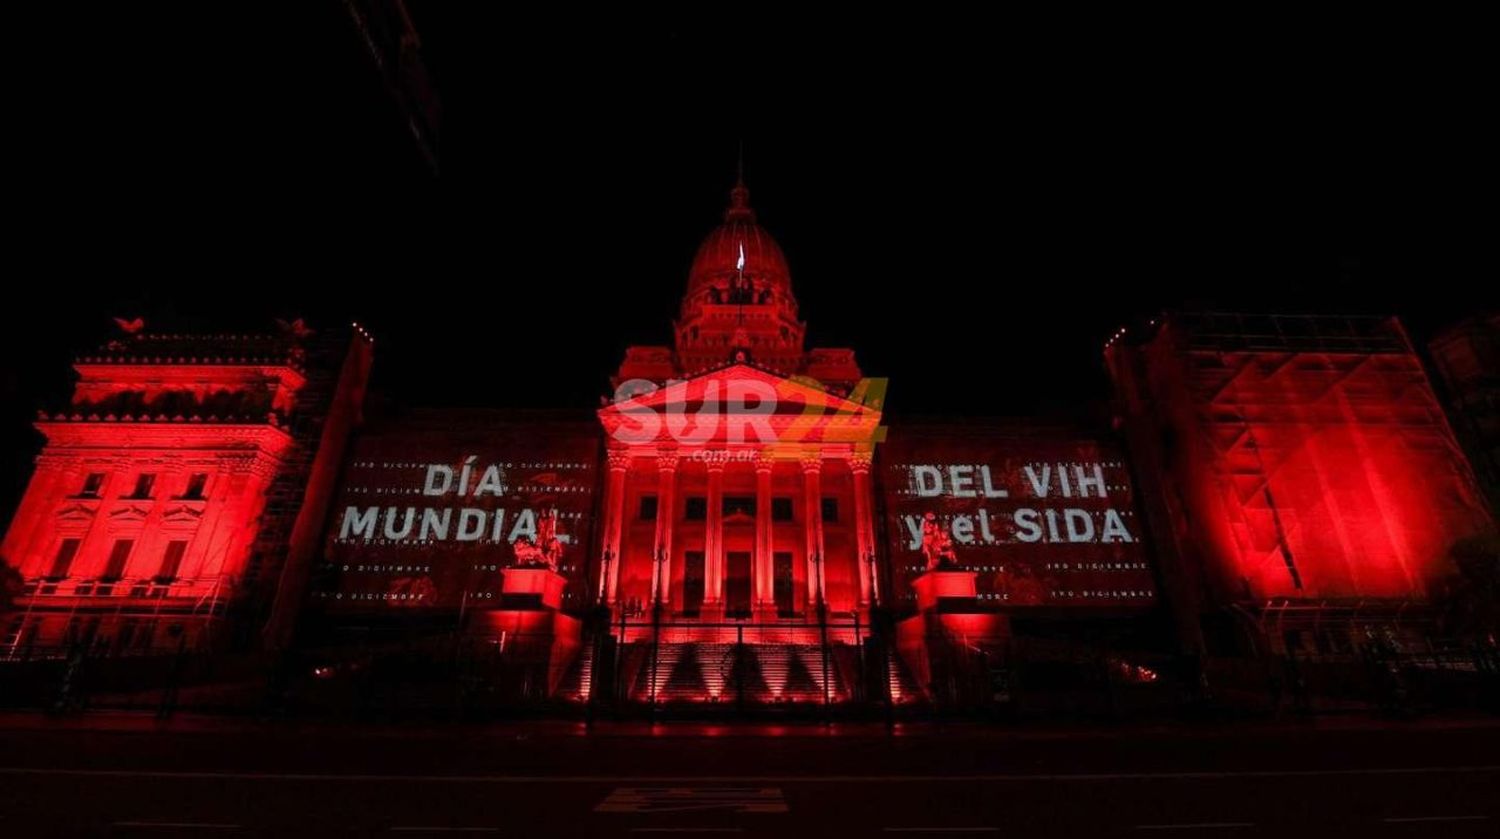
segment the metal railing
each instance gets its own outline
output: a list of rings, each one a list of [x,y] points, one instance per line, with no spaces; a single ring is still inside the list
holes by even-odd
[[[863,641],[870,636],[871,627],[856,616],[831,620],[820,609],[819,620],[778,619],[704,620],[665,615],[659,608],[650,620],[633,620],[623,613],[608,629],[616,642],[607,694],[624,703],[646,703],[654,713],[660,706],[680,701],[742,707],[748,704],[815,703],[825,707],[863,697],[867,678]],[[790,680],[801,673],[805,667],[814,689],[791,690]],[[684,691],[678,674],[685,674],[692,687]],[[811,668],[806,653],[817,652]],[[749,684],[753,678],[765,687]]]
[[[26,598],[105,597],[155,598],[172,599],[200,599],[214,596],[233,584],[232,578],[222,575],[194,578],[166,578],[154,576],[109,578],[105,577],[63,578],[34,577],[25,581],[21,596]]]

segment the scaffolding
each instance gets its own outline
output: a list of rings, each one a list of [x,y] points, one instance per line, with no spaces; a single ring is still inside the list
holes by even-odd
[[[1399,600],[1423,597],[1455,537],[1483,529],[1485,518],[1471,472],[1417,357],[1395,320],[1384,318],[1215,314],[1181,316],[1167,325],[1182,371],[1181,387],[1173,388],[1163,370],[1150,371],[1159,395],[1176,401],[1175,416],[1191,418],[1193,437],[1180,444],[1201,447],[1174,476],[1222,570],[1231,570],[1240,598],[1288,597],[1313,599],[1370,597]]]

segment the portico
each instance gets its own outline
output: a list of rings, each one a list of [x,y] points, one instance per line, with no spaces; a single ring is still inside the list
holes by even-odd
[[[833,614],[852,616],[865,612],[880,590],[874,571],[870,438],[879,426],[879,411],[805,383],[794,382],[748,364],[735,364],[606,408],[599,413],[610,439],[603,524],[600,598],[610,606],[638,615],[658,605],[673,619],[730,620],[809,620],[821,602]],[[726,391],[730,381],[764,391],[767,401],[784,402],[793,409],[759,414],[767,439],[734,439],[731,406],[718,406],[704,394]],[[694,409],[691,429],[716,428],[707,440],[672,432],[671,415],[690,403]],[[658,432],[645,439],[639,430],[650,427]]]

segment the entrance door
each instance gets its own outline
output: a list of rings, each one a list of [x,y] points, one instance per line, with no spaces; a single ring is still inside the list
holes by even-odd
[[[695,616],[700,612],[705,593],[705,554],[700,551],[686,551],[685,556],[682,613]]]
[[[793,561],[791,552],[773,552],[773,593],[775,605],[779,616],[791,616],[795,612],[794,601],[795,586],[793,574]]]
[[[726,554],[725,600],[726,614],[732,617],[746,617],[750,615],[752,602],[751,589],[751,552],[732,552]]]

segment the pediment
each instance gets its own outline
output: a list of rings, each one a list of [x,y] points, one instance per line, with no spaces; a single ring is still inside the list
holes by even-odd
[[[57,513],[57,518],[66,521],[75,521],[88,520],[93,518],[97,512],[96,508],[81,504],[75,503],[61,509]]]
[[[719,439],[730,428],[769,427],[782,442],[790,431],[802,442],[855,441],[869,439],[880,423],[882,393],[863,400],[840,396],[807,379],[786,376],[745,363],[735,363],[665,385],[607,405],[598,412],[607,432],[634,431],[641,437],[626,442],[644,443],[655,425],[661,440],[698,443]]]
[[[108,516],[111,521],[143,521],[147,516],[149,512],[149,508],[141,505],[129,505],[111,511]]]
[[[187,522],[196,521],[202,517],[203,509],[184,504],[180,504],[164,511],[163,520],[167,522]]]
[[[881,407],[876,401],[866,404],[835,394],[806,378],[785,376],[744,363],[736,363],[667,384],[633,398],[626,403],[617,402],[601,410],[601,415],[626,404],[632,409],[666,410],[670,408],[683,408],[695,411],[702,409],[705,403],[717,402],[725,412],[735,410],[740,404],[746,412],[758,410],[757,397],[764,393],[774,394],[777,402],[776,413],[806,413],[813,408],[849,415],[879,412]]]

